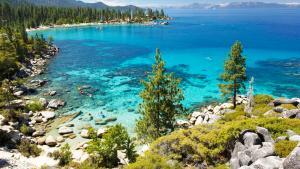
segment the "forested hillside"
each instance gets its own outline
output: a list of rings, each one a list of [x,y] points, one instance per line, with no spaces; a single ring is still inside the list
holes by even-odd
[[[93,22],[112,22],[110,21],[119,22],[124,21],[139,22],[143,22],[159,18],[164,18],[165,16],[163,11],[153,11],[150,9],[146,10],[138,8],[134,10],[128,10],[124,11],[116,9],[112,9],[108,8],[107,9],[83,8],[80,7],[76,8],[52,7],[42,6],[36,6],[25,2],[17,4],[9,3],[2,1],[0,4],[0,15],[1,25],[23,25],[28,28],[33,28],[37,27],[41,25],[66,24],[78,23]]]

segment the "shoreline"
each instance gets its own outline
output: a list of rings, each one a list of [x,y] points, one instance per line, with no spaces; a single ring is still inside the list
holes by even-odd
[[[155,22],[156,21],[149,21],[140,23],[138,22],[129,22],[125,21],[123,22],[104,22],[106,23],[100,22],[95,22],[85,23],[67,24],[56,25],[48,26],[42,25],[36,28],[26,28],[26,32],[38,31],[51,29],[60,28],[67,28],[78,27],[89,26],[106,25],[135,25],[133,24],[139,25],[143,25],[147,26],[152,25],[156,25]]]

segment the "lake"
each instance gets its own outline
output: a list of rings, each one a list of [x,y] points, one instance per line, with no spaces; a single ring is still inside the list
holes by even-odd
[[[83,111],[84,115],[77,118],[74,122],[96,126],[94,120],[117,116],[117,121],[111,124],[120,123],[127,127],[132,134],[135,123],[135,119],[139,116],[136,111],[140,100],[138,95],[141,90],[140,80],[145,78],[147,73],[151,70],[151,65],[154,61],[155,48],[160,48],[162,55],[166,62],[168,70],[173,72],[183,80],[181,86],[184,91],[185,97],[184,103],[186,107],[191,107],[208,100],[215,100],[221,98],[218,88],[219,76],[223,69],[223,64],[228,55],[231,45],[237,40],[241,41],[244,47],[244,54],[247,58],[247,76],[255,78],[254,88],[256,93],[265,93],[280,97],[300,97],[300,9],[254,9],[190,10],[177,10],[173,9],[166,12],[173,18],[168,26],[158,25],[110,25],[67,28],[58,28],[32,32],[29,34],[42,33],[46,37],[51,36],[55,39],[54,43],[60,48],[60,52],[50,63],[46,73],[35,78],[45,78],[50,81],[45,87],[39,90],[40,95],[50,90],[55,90],[59,93],[56,97],[67,100],[67,105],[58,112],[63,113],[70,113]],[[89,112],[93,117],[93,121],[86,116]],[[80,86],[85,91],[82,95],[79,91]]]

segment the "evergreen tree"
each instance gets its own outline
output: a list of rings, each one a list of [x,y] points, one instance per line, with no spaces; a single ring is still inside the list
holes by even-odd
[[[224,97],[231,96],[232,96],[232,102],[234,106],[235,109],[236,107],[236,97],[237,95],[240,91],[240,89],[245,88],[244,82],[246,81],[246,58],[242,55],[243,49],[242,45],[238,40],[231,48],[231,52],[230,52],[228,60],[225,61],[224,68],[224,72],[225,73],[221,74],[221,79],[222,79],[224,83],[220,84],[219,86],[222,93]]]
[[[156,60],[155,64],[152,67],[152,73],[148,76],[148,80],[142,82],[144,89],[140,94],[140,96],[144,101],[140,104],[139,111],[142,116],[137,122],[136,129],[138,135],[141,139],[145,141],[149,141],[153,140],[174,130],[175,120],[175,116],[185,111],[181,102],[184,98],[182,91],[179,86],[181,80],[177,78],[176,79],[172,73],[166,73],[165,67],[165,63],[162,59],[159,49],[157,49],[155,58]]]

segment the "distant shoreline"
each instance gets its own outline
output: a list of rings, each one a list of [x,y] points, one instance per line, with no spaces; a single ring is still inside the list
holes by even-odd
[[[70,24],[54,25],[50,26],[46,26],[42,25],[36,28],[28,28],[27,27],[26,32],[30,32],[35,31],[44,30],[56,28],[68,28],[75,27],[88,26],[105,25],[121,25],[132,24],[149,25],[154,25],[154,23],[153,21],[150,21],[141,23],[135,22],[132,23],[128,22],[112,22],[104,23],[96,22],[86,23]]]

